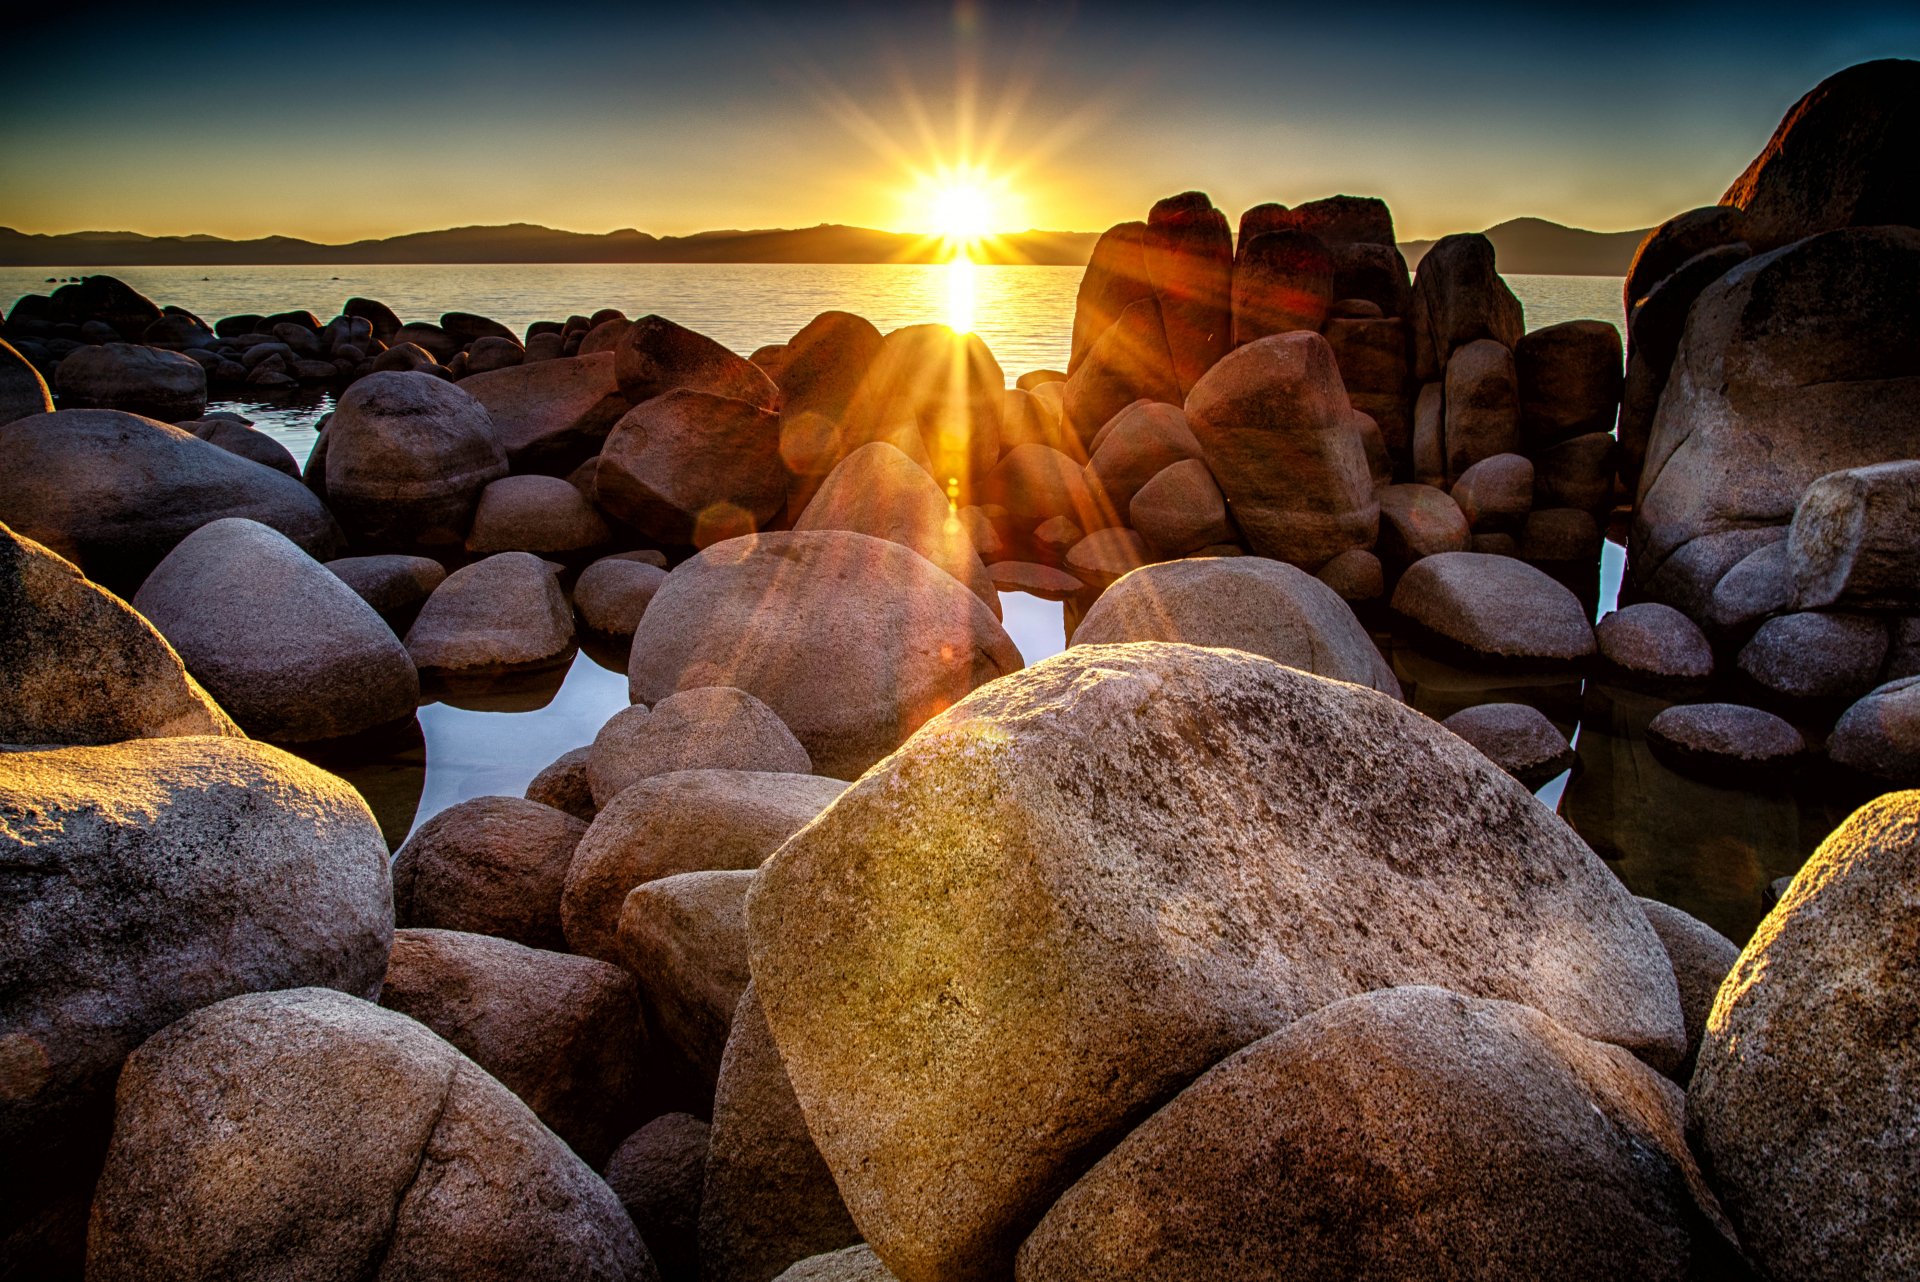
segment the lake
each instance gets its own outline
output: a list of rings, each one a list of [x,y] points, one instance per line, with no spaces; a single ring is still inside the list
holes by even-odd
[[[982,336],[1008,375],[1066,365],[1080,268],[884,265],[491,265],[113,269],[112,273],[161,303],[182,306],[210,321],[229,314],[308,308],[326,320],[352,295],[377,298],[407,319],[437,319],[444,311],[476,311],[522,332],[528,324],[614,306],[634,317],[655,311],[744,353],[786,339],[821,311],[835,309],[863,314],[883,331],[921,322],[955,323]],[[1836,824],[1864,799],[1810,770],[1791,786],[1749,790],[1703,784],[1669,772],[1646,748],[1645,725],[1666,702],[1589,681],[1518,682],[1449,669],[1382,636],[1414,707],[1440,718],[1476,702],[1519,701],[1541,708],[1573,740],[1581,764],[1539,790],[1637,893],[1675,903],[1743,942],[1766,909],[1767,883],[1793,871]],[[563,752],[590,742],[600,725],[627,702],[624,655],[589,646],[562,670],[485,691],[433,696],[406,735],[317,758],[361,788],[395,844],[434,813],[474,795],[519,794],[535,773]],[[1619,278],[1514,275],[1508,278],[1532,329],[1579,317],[1621,323]],[[277,399],[220,402],[252,418],[304,461],[332,397],[310,392]],[[1006,628],[1030,664],[1059,651],[1067,641],[1061,605],[1005,593]],[[1584,594],[1600,617],[1618,598],[1625,552],[1610,541]],[[84,274],[84,268],[0,268],[0,299],[52,289],[46,278]]]

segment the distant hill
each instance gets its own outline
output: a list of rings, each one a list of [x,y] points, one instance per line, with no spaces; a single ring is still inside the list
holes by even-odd
[[[1497,267],[1502,273],[1625,276],[1637,248],[1650,229],[1605,233],[1569,227],[1538,218],[1524,217],[1503,222],[1483,231],[1495,248]],[[1411,269],[1435,242],[1435,240],[1401,242],[1399,246]]]
[[[131,232],[88,231],[54,235],[28,234],[0,227],[0,265],[77,267],[152,266],[520,263],[926,263],[945,260],[939,242],[923,237],[831,224],[804,229],[726,230],[663,238],[632,229],[587,235],[523,223],[432,231],[332,245],[285,237],[233,240],[203,235],[154,237]],[[988,249],[989,262],[1084,265],[1098,237],[1096,233],[1030,231],[1003,236]]]

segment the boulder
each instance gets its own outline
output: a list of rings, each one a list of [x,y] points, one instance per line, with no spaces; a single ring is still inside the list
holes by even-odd
[[[1508,348],[1493,340],[1479,339],[1460,346],[1446,362],[1444,386],[1443,459],[1447,480],[1451,485],[1470,465],[1501,454],[1517,452],[1520,446],[1518,394],[1513,355]]]
[[[1381,431],[1384,447],[1396,466],[1403,466],[1411,451],[1413,403],[1409,380],[1407,327],[1400,319],[1355,318],[1329,320],[1323,331],[1333,351],[1350,401],[1356,410],[1374,419]]]
[[[1836,724],[1827,743],[1828,757],[1837,764],[1902,787],[1920,783],[1920,676],[1907,676],[1882,684],[1848,708]]]
[[[300,467],[286,447],[269,435],[233,418],[211,416],[181,424],[183,429],[229,452],[298,478],[301,474]]]
[[[1825,233],[1757,258],[1706,286],[1693,306],[1652,431],[1634,519],[1629,564],[1644,593],[1697,615],[1721,574],[1790,519],[1812,482],[1833,471],[1920,456],[1920,377],[1911,356],[1920,335],[1920,229],[1877,227]]]
[[[1601,660],[1615,677],[1627,683],[1660,686],[1685,685],[1703,682],[1711,676],[1714,667],[1712,646],[1698,626],[1676,609],[1654,602],[1639,602],[1608,613],[1595,627],[1595,638]]]
[[[1068,370],[1069,382],[1097,342],[1132,304],[1153,298],[1144,256],[1145,222],[1119,223],[1102,234],[1096,242],[1077,289]],[[1090,426],[1089,433],[1099,427],[1097,423]],[[1168,399],[1178,400],[1178,392]]]
[[[1115,416],[1138,400],[1180,405],[1184,394],[1175,372],[1160,304],[1154,299],[1143,298],[1129,305],[1097,338],[1083,359],[1076,361],[1063,390],[1062,414],[1063,428],[1091,452],[1094,438]]]
[[[398,631],[409,625],[431,593],[446,577],[445,567],[432,558],[397,554],[338,558],[325,563],[325,567],[344,583]]]
[[[525,792],[526,798],[552,807],[590,824],[597,812],[587,775],[587,762],[591,749],[589,745],[568,751],[540,771],[529,783]]]
[[[398,925],[496,936],[538,949],[565,948],[559,910],[567,869],[588,824],[581,818],[535,800],[490,795],[459,802],[422,823],[399,849],[393,864],[394,910]]]
[[[1675,972],[1687,1034],[1687,1055],[1672,1077],[1683,1086],[1692,1076],[1696,1057],[1716,995],[1740,955],[1740,948],[1712,927],[1680,909],[1642,896],[1637,900],[1659,937]]]
[[[1710,285],[1753,254],[1745,241],[1708,249],[1685,261],[1629,310],[1628,361],[1617,430],[1621,456],[1621,478],[1630,491],[1637,491],[1654,419],[1694,301]]]
[[[1629,315],[1685,263],[1704,253],[1741,241],[1743,213],[1733,206],[1715,205],[1698,208],[1676,215],[1649,231],[1636,250],[1624,283],[1623,298],[1624,311]]]
[[[199,418],[207,408],[207,371],[197,362],[180,353],[126,343],[110,342],[81,348],[60,361],[54,384],[63,407],[71,409],[115,409],[169,420]]]
[[[1736,660],[1741,673],[1770,695],[1789,700],[1855,700],[1873,688],[1889,647],[1887,628],[1881,619],[1865,615],[1800,612],[1768,619],[1740,651]]]
[[[574,603],[588,631],[607,636],[631,637],[653,597],[667,577],[667,572],[659,567],[615,556],[596,561],[581,573],[574,586]]]
[[[52,412],[54,408],[47,385],[38,371],[10,344],[0,340],[0,426],[21,418]]]
[[[867,1239],[902,1277],[1002,1277],[1027,1230],[1118,1133],[1225,1055],[1339,998],[1399,984],[1431,983],[1529,1002],[1581,1035],[1627,1047],[1668,1068],[1683,1054],[1684,1031],[1669,964],[1633,899],[1569,827],[1459,739],[1388,697],[1238,652],[1145,643],[1079,647],[981,689],[930,724],[787,843],[762,870],[747,904],[752,975],[810,1131]]]
[[[1920,127],[1920,63],[1903,59],[1884,59],[1857,64],[1824,79],[1790,109],[1765,147],[1721,198],[1721,204],[1741,209],[1741,235],[1761,252],[1831,229],[1882,224],[1920,225],[1920,191],[1907,173],[1907,148]]]
[[[1232,234],[1225,217],[1202,192],[1189,192],[1157,201],[1150,211],[1141,247],[1146,273],[1164,321],[1167,344],[1179,390],[1185,395],[1232,347],[1232,289],[1234,253]]]
[[[489,674],[546,668],[568,661],[575,649],[572,612],[551,569],[539,558],[527,552],[508,552],[492,555],[460,569],[435,588],[405,638],[406,647],[421,673],[445,676]]]
[[[1526,333],[1520,304],[1497,271],[1493,246],[1482,233],[1465,233],[1441,237],[1421,258],[1413,285],[1411,307],[1415,377],[1424,383],[1440,377],[1457,348],[1487,338],[1511,350]]]
[[[596,452],[615,422],[631,408],[616,383],[612,352],[536,361],[474,375],[461,381],[460,387],[486,410],[511,470],[562,475]]]
[[[1325,326],[1333,296],[1334,260],[1324,241],[1310,232],[1280,231],[1261,234],[1239,248],[1232,275],[1231,334],[1234,347],[1263,337],[1303,330],[1319,331]]]
[[[1780,774],[1805,752],[1807,746],[1799,731],[1782,718],[1759,709],[1728,703],[1702,703],[1673,706],[1661,711],[1647,724],[1647,741],[1655,756],[1675,771],[1712,780],[1743,780]]]
[[[1454,482],[1449,492],[1473,531],[1486,532],[1515,526],[1532,510],[1535,468],[1532,462],[1520,454],[1504,453],[1483,459],[1465,468]]]
[[[1402,691],[1392,669],[1336,590],[1291,565],[1258,557],[1188,559],[1143,567],[1115,582],[1088,610],[1072,635],[1074,646],[1101,646],[1138,641],[1171,642],[1244,651],[1316,675],[1367,686],[1398,699]]]
[[[1050,601],[1063,601],[1084,590],[1085,585],[1077,578],[1057,568],[1031,562],[1001,561],[988,566],[987,571],[998,590],[1005,592],[1020,592]]]
[[[1913,1142],[1913,1082],[1920,1078],[1920,1042],[1914,1038],[1920,995],[1911,981],[1913,923],[1920,918],[1920,877],[1915,876],[1920,792],[1887,793],[1858,810],[1822,843],[1748,944],[1714,1001],[1688,1095],[1689,1136],[1744,1243],[1765,1276],[1879,1281],[1913,1276],[1920,1264],[1920,1155]]]
[[[78,566],[91,580],[129,597],[155,565],[182,539],[201,526],[224,517],[245,517],[275,528],[316,558],[327,559],[342,550],[340,529],[324,504],[299,481],[230,453],[167,424],[112,410],[66,410],[0,425],[0,521]]]
[[[1077,576],[1090,583],[1109,583],[1150,562],[1153,557],[1143,538],[1135,531],[1119,527],[1108,527],[1091,533],[1073,543],[1066,553],[1066,565]]]
[[[1372,546],[1380,519],[1365,448],[1329,346],[1318,334],[1296,333],[1256,340],[1223,359],[1193,388],[1185,406],[1188,422],[1240,528],[1255,553],[1312,570],[1349,548]]]
[[[146,619],[119,598],[87,580],[72,563],[0,524],[0,618],[7,620],[7,643],[0,646],[0,685],[8,694],[0,703],[0,744],[105,744],[123,740],[191,735],[245,736],[185,668],[179,655]]]
[[[1447,486],[1444,431],[1444,383],[1431,381],[1421,387],[1415,398],[1410,448],[1412,478],[1422,483]]]
[[[1154,551],[1165,556],[1177,556],[1235,538],[1228,516],[1225,499],[1204,462],[1190,458],[1164,469],[1136,492],[1128,509],[1128,522]]]
[[[672,1049],[709,1092],[717,1078],[736,1007],[749,979],[744,904],[755,870],[688,871],[637,885],[625,897],[618,916],[617,935],[622,964],[637,978],[646,1003],[648,1029]]]
[[[79,324],[88,321],[99,321],[124,338],[136,338],[149,326],[162,318],[162,309],[151,300],[118,279],[107,275],[90,275],[56,289],[49,300],[49,319],[56,323]]]
[[[725,684],[749,692],[772,708],[808,751],[816,771],[839,777],[855,777],[912,733],[922,722],[975,687],[1022,666],[1018,651],[986,605],[948,574],[899,544],[846,531],[807,531],[754,536],[717,545],[677,567],[654,598],[635,635],[629,672],[632,700],[650,705],[683,688]]]
[[[131,602],[166,638],[194,676],[249,735],[278,742],[305,742],[339,738],[411,718],[419,702],[420,684],[410,655],[378,613],[340,579],[271,527],[239,517],[209,522],[180,542],[147,578]]]
[[[1380,508],[1380,526],[1375,551],[1385,561],[1402,567],[1429,555],[1467,550],[1470,534],[1468,520],[1459,505],[1443,490],[1433,486],[1417,484],[1384,485],[1375,495]]]
[[[511,338],[490,335],[474,341],[466,354],[468,374],[462,377],[497,372],[522,365],[528,354],[518,341]]]
[[[757,868],[780,844],[832,803],[846,785],[816,776],[737,771],[699,770],[652,776],[621,792],[599,812],[577,847],[566,872],[560,910],[570,950],[616,963],[623,962],[617,931],[622,906],[633,888],[663,877],[685,872]]]
[[[440,328],[463,344],[473,345],[488,338],[496,338],[519,347],[519,339],[504,325],[488,317],[472,313],[455,311],[442,314],[439,321]]]
[[[1392,596],[1392,607],[1425,641],[1450,654],[1482,665],[1549,666],[1580,663],[1595,652],[1594,634],[1585,610],[1573,593],[1540,570],[1508,557],[1461,551],[1428,556],[1409,567]]]
[[[1000,441],[1003,452],[1024,444],[1042,444],[1067,453],[1078,461],[1084,460],[1084,449],[1078,439],[1062,430],[1057,406],[1034,395],[1025,389],[1014,388],[1007,391],[1002,407]]]
[[[1618,442],[1609,432],[1595,432],[1569,438],[1535,452],[1535,505],[1542,508],[1579,508],[1603,517],[1612,506],[1614,479],[1619,463]]]
[[[1086,468],[1086,481],[1093,507],[1086,514],[1064,513],[1083,523],[1126,524],[1132,500],[1150,480],[1178,462],[1201,459],[1202,450],[1180,406],[1153,401],[1140,401],[1127,406],[1103,427]]]
[[[1396,987],[1334,1002],[1220,1062],[1127,1136],[1058,1201],[1019,1250],[1018,1282],[1095,1282],[1148,1276],[1173,1279],[1455,1278],[1463,1260],[1485,1277],[1693,1279],[1739,1265],[1731,1235],[1685,1144],[1683,1094],[1621,1049],[1586,1040],[1530,1007],[1423,987]]]
[[[758,404],[682,387],[639,404],[618,421],[607,438],[594,473],[597,502],[610,514],[629,523],[654,543],[704,546],[764,527],[783,507],[790,476],[780,454],[780,417]]]
[[[1092,519],[1093,503],[1079,463],[1058,450],[1044,444],[1023,444],[1007,451],[984,480],[979,497],[984,504],[1001,506],[1015,521],[1034,522],[1065,514],[1088,526],[1098,524]]]
[[[507,459],[486,408],[462,388],[419,372],[382,372],[359,379],[341,395],[327,429],[325,474],[327,499],[354,541],[371,546],[456,548],[467,534],[482,489],[507,474]]]
[[[965,585],[999,616],[999,598],[971,539],[953,513],[945,492],[925,470],[890,443],[872,442],[853,451],[833,469],[792,526],[797,531],[845,530],[881,538],[909,548]]]
[[[1798,605],[1803,609],[1907,610],[1920,607],[1920,469],[1920,459],[1907,459],[1832,472],[1813,481],[1799,501],[1787,535],[1787,555]]]
[[[106,1145],[115,1080],[128,1053],[158,1030],[191,1011],[241,992],[301,985],[327,985],[367,997],[377,993],[393,928],[385,842],[360,796],[340,779],[268,745],[237,738],[166,738],[99,746],[0,753],[0,862],[11,871],[0,904],[0,1012],[7,1089],[0,1093],[0,1241],[19,1277],[77,1275],[86,1201]]]
[[[869,1246],[863,1243],[801,1260],[779,1274],[775,1282],[896,1282],[895,1275],[888,1270]]]
[[[1490,703],[1471,706],[1447,717],[1441,724],[1483,753],[1491,762],[1532,790],[1539,788],[1576,764],[1577,755],[1566,736],[1538,709],[1519,703]]]
[[[744,402],[768,412],[780,408],[780,391],[761,369],[709,338],[658,315],[649,315],[634,322],[623,332],[614,351],[615,375],[621,394],[635,407],[650,399],[679,389]]]
[[[389,342],[390,347],[412,344],[428,352],[438,364],[445,366],[458,357],[466,341],[450,333],[440,326],[429,322],[408,322],[401,327]]]
[[[1353,549],[1334,558],[1320,568],[1315,577],[1330,587],[1347,603],[1375,602],[1385,595],[1384,569],[1373,551]]]
[[[1242,232],[1249,230],[1249,220],[1260,210],[1260,221],[1252,225],[1268,229],[1288,228],[1303,231],[1314,235],[1330,246],[1365,244],[1392,247],[1396,244],[1391,212],[1385,202],[1379,198],[1337,195],[1306,202],[1291,209],[1276,205],[1260,206],[1243,215]]]
[[[1603,539],[1601,528],[1591,511],[1575,508],[1546,508],[1528,513],[1520,529],[1516,554],[1528,563],[1565,568],[1575,568],[1590,576],[1600,561]]]
[[[1584,319],[1558,323],[1525,334],[1513,346],[1522,439],[1531,451],[1586,433],[1612,432],[1623,389],[1622,339],[1619,327],[1607,321]]]
[[[882,335],[867,319],[844,311],[826,311],[815,317],[788,341],[775,382],[779,385],[783,417],[810,411],[836,421],[844,416],[863,377],[881,348]]]
[[[459,1051],[403,1015],[327,990],[302,988],[230,999],[178,1021],[134,1052],[121,1079],[113,1140],[92,1209],[87,1274],[98,1279],[233,1277],[254,1273],[269,1259],[278,1275],[297,1278],[457,1276],[474,1279],[652,1280],[659,1275],[613,1192],[509,1091]]]
[[[847,409],[843,425],[849,444],[888,439],[888,430],[909,424],[917,429],[937,482],[959,501],[967,503],[1000,454],[1000,415],[1006,388],[1003,372],[985,343],[977,335],[958,333],[943,325],[912,325],[885,335]]]
[[[657,1117],[625,1139],[608,1161],[603,1176],[623,1205],[660,1270],[661,1282],[698,1282],[697,1234],[710,1134],[709,1123],[686,1113],[670,1113]]]
[[[833,1177],[815,1145],[757,996],[750,985],[740,1001],[727,1042],[714,1099],[714,1120],[698,1229],[702,1282],[766,1282],[799,1260],[856,1243],[861,1239]]]
[[[641,779],[687,770],[757,771],[801,775],[811,774],[812,764],[807,752],[784,723],[765,703],[744,691],[728,687],[693,687],[670,695],[651,708],[635,704],[613,715],[597,733],[588,757],[588,776],[596,805],[603,808],[616,796]]]
[[[482,557],[507,550],[558,556],[582,552],[607,541],[611,535],[604,521],[582,494],[564,479],[538,475],[507,476],[490,483],[482,490],[466,545],[468,551]]]
[[[379,1004],[428,1026],[512,1092],[587,1163],[598,1167],[634,1125],[645,1031],[634,980],[617,966],[487,935],[450,930],[413,928],[396,930]]]

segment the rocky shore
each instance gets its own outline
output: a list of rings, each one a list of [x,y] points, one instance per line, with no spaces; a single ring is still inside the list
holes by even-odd
[[[98,275],[14,303],[0,339],[0,1278],[994,1279],[1901,1278],[1920,1273],[1919,792],[1920,720],[1920,203],[1910,178],[1920,63],[1852,67],[1809,92],[1721,203],[1650,232],[1626,281],[1626,329],[1581,320],[1530,331],[1484,236],[1445,237],[1408,273],[1384,202],[1350,195],[1227,215],[1191,191],[1103,234],[1080,286],[1067,368],[1007,373],[978,337],[831,312],[746,358],[664,317],[602,310],[513,331],[477,314],[407,322],[379,303],[206,321]],[[1438,721],[1409,706],[1383,634],[1469,671],[1592,680],[1664,700],[1647,741],[1674,769],[1708,781],[1829,777],[1876,796],[1829,836],[1743,948],[1674,906],[1638,897],[1531,789],[1569,766],[1567,735],[1531,705],[1482,702]],[[411,722],[426,690],[563,666],[584,641],[625,645],[631,705],[513,796],[462,801],[391,852],[361,794],[307,757]],[[337,398],[306,460],[209,400],[305,385]],[[1071,648],[1028,668],[1001,623],[1002,591],[1065,601]],[[1607,532],[1629,545],[1621,607],[1591,622]]]

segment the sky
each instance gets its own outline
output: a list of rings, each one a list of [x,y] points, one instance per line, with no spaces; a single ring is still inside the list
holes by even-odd
[[[1641,228],[1716,198],[1762,146],[1791,103],[1829,73],[1873,57],[1920,57],[1920,5],[1600,5],[1553,17],[1511,4],[1234,4],[1165,0],[1153,4],[821,3],[808,5],[531,3],[392,6],[118,5],[109,1],[13,19],[0,40],[0,225],[30,232],[106,230],[340,241],[461,225],[527,222],[591,233],[631,227],[661,235],[830,222],[929,232],[939,188],[959,181],[985,187],[995,229],[1097,230],[1144,214],[1157,197],[1201,189],[1232,217],[1262,200],[1292,204],[1337,192],[1385,197],[1403,240],[1475,229],[1526,214],[1599,230]]]

